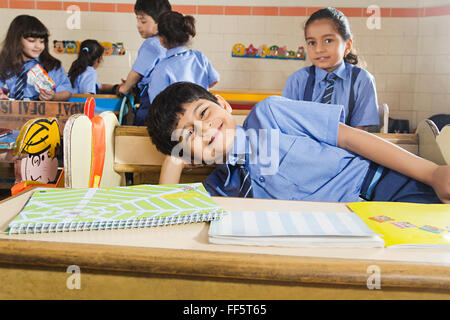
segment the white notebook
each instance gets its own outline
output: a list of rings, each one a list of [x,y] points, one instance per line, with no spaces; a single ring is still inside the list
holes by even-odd
[[[270,246],[305,247],[326,247],[361,248],[384,247],[384,240],[374,232],[353,212],[279,212],[257,211],[232,211],[219,220],[211,222],[209,233],[209,242],[217,244],[226,244]]]

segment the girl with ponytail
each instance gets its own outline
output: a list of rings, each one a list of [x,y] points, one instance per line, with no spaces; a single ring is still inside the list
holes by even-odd
[[[160,92],[173,83],[183,81],[195,83],[207,89],[215,85],[219,80],[219,74],[213,67],[206,56],[202,53],[196,50],[189,49],[186,47],[191,39],[196,35],[195,24],[195,18],[189,15],[184,16],[177,12],[171,11],[161,14],[158,25],[158,34],[161,45],[167,49],[166,57],[156,64],[155,68],[150,75],[150,82],[148,93],[150,104]],[[150,105],[141,105],[137,111],[136,122],[137,125],[143,125]]]
[[[77,94],[88,93],[92,94],[103,93],[114,93],[115,86],[107,84],[101,84],[97,81],[98,75],[96,70],[102,61],[102,57],[104,49],[98,41],[89,39],[83,41],[80,46],[78,57],[72,64],[69,70],[68,74],[72,87],[72,93]]]
[[[353,38],[347,17],[337,9],[328,7],[317,11],[311,15],[305,24],[305,37],[308,57],[312,63],[312,66],[303,68],[292,74],[288,79],[283,91],[282,96],[295,100],[313,101],[322,103],[343,105],[345,112],[344,122],[348,125],[366,130],[368,126],[375,126],[379,123],[376,88],[374,77],[368,72],[357,65],[359,61],[353,49]]]

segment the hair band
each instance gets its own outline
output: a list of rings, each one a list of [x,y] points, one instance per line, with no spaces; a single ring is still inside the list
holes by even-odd
[[[84,47],[81,49],[87,52],[89,52],[89,48],[88,47]]]

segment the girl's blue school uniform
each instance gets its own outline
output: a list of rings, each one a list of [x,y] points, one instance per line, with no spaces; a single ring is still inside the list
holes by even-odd
[[[250,176],[254,198],[260,198],[315,201],[348,202],[360,201],[360,197],[376,201],[397,201],[435,203],[441,203],[431,187],[376,164],[347,150],[338,147],[338,128],[344,117],[343,106],[318,104],[314,102],[298,101],[274,96],[266,99],[256,105],[245,120],[243,127],[237,126],[234,144],[228,155],[226,164],[218,164],[212,174],[203,182],[206,189],[212,196],[238,196],[243,181],[230,178],[227,163],[233,166],[237,157],[245,158],[245,166]]]
[[[92,66],[88,66],[84,72],[78,76],[75,80],[74,85],[71,90],[72,94],[80,94],[87,93],[96,94],[100,90],[101,84],[97,82],[98,76],[97,72]]]
[[[344,105],[345,117],[343,122],[347,122],[350,113],[349,108],[350,103],[354,102],[354,107],[348,124],[352,126],[364,126],[379,125],[378,106],[375,82],[374,78],[370,73],[363,69],[359,68],[359,72],[352,86],[352,77],[353,69],[358,68],[351,64],[344,62],[333,72],[337,77],[334,84],[334,89],[331,101],[332,104]],[[308,86],[308,80],[310,77],[311,67],[305,67],[292,74],[288,79],[282,94],[283,97],[295,100],[303,100],[317,102],[321,102],[324,93],[328,83],[325,79],[328,75],[327,71],[313,66],[314,73],[313,75],[314,82],[312,87]],[[308,88],[313,91],[308,92]],[[307,95],[311,96],[308,99]]]
[[[190,50],[183,46],[179,46],[168,50],[165,58],[159,61],[151,73],[150,78],[150,84],[148,90],[149,102],[151,103],[156,96],[168,86],[175,82],[184,81],[195,83],[208,90],[210,85],[219,80],[219,74],[214,68],[206,56],[202,53],[196,50]],[[146,105],[141,104],[136,115],[136,125],[143,125],[150,104]]]
[[[72,87],[69,79],[62,65],[59,68],[48,71],[48,75],[54,82],[56,86],[54,90],[57,94],[59,92],[66,91],[71,92]],[[17,76],[12,77],[7,79],[0,79],[0,87],[3,87],[6,83],[6,85],[10,91],[9,97],[15,97],[15,88]],[[34,85],[27,83],[24,93],[23,99],[27,98],[31,100],[39,100],[39,93],[34,87]],[[32,59],[24,63],[25,73],[37,64],[40,63],[39,58],[35,58],[37,59]]]

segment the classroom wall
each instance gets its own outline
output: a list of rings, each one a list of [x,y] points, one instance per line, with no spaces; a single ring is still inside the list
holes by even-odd
[[[437,113],[450,113],[450,5],[448,0],[379,0],[375,2],[381,9],[381,29],[369,29],[366,24],[368,19],[365,9],[375,1],[338,0],[316,1],[292,0],[171,0],[175,10],[196,16],[198,34],[192,42],[192,48],[200,50],[206,54],[221,75],[221,81],[214,89],[261,90],[281,91],[288,76],[297,69],[309,65],[309,61],[289,61],[268,59],[231,58],[231,50],[234,43],[252,44],[256,47],[263,45],[286,45],[290,50],[304,44],[302,27],[308,16],[319,7],[330,6],[338,7],[348,15],[354,36],[354,44],[366,64],[366,69],[374,75],[377,83],[379,103],[388,103],[393,118],[410,119],[411,129],[415,128],[418,121]],[[125,42],[126,56],[106,56],[103,65],[98,69],[100,82],[115,83],[126,76],[135,58],[142,40],[136,31],[136,21],[133,11],[134,0],[56,1],[52,0],[40,1],[0,0],[0,37],[3,38],[10,21],[18,14],[28,13],[36,16],[44,22],[51,32],[51,40],[81,40],[92,38],[102,41]],[[81,10],[80,16],[81,28],[72,30],[67,27],[67,21],[74,13],[65,11],[71,5],[78,5]],[[75,56],[66,54],[55,55],[67,70]]]

